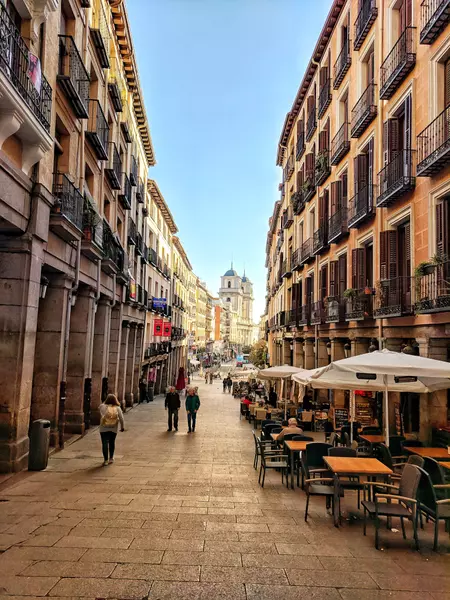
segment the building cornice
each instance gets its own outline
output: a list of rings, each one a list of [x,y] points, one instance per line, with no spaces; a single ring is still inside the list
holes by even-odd
[[[168,206],[163,197],[155,180],[149,179],[147,184],[148,188],[148,191],[163,215],[163,217],[168,226],[171,233],[176,234],[178,230],[173,217]]]
[[[192,266],[182,245],[180,240],[177,236],[173,236],[172,239],[174,245],[177,250],[182,258],[186,266],[191,272],[193,271]]]

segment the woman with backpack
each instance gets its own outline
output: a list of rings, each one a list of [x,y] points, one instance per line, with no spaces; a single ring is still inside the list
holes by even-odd
[[[104,404],[101,404],[99,409],[101,417],[100,424],[100,432],[102,444],[102,450],[104,459],[103,466],[114,463],[115,440],[117,435],[119,422],[120,422],[122,433],[124,430],[124,419],[120,404],[117,398],[114,394],[108,394]]]

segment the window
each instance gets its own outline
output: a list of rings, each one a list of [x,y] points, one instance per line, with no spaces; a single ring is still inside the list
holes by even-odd
[[[411,274],[411,250],[410,223],[408,220],[405,224],[399,225],[397,229],[388,231],[380,232],[380,277],[382,280],[395,279],[399,277],[408,278],[403,287],[409,290],[409,278]]]
[[[227,287],[230,288],[231,288],[231,281],[228,281],[227,283]]]
[[[446,195],[436,206],[436,254],[447,257],[449,261],[450,253],[450,197]]]

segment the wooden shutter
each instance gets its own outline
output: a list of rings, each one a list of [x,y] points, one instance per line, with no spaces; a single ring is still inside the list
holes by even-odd
[[[311,276],[307,276],[305,282],[306,280],[306,302],[307,306],[312,304],[313,292],[313,279]]]
[[[447,108],[450,104],[450,57],[445,63],[445,78],[444,76],[445,81],[444,88],[444,107]]]
[[[291,299],[291,310],[296,310],[298,305],[298,283],[294,283],[292,286]]]
[[[327,297],[328,293],[328,265],[324,265],[321,267],[320,274],[320,300],[322,301]]]
[[[412,145],[411,143],[412,141],[411,133],[412,127],[412,99],[411,95],[408,95],[404,103],[405,110],[404,127],[404,132],[403,149],[411,149]],[[398,140],[399,147],[398,145],[397,152],[401,148],[400,140]],[[397,136],[399,136],[398,125],[398,120],[397,123]]]
[[[339,180],[331,183],[331,216],[335,214],[338,211],[342,204],[342,182],[343,181]]]
[[[450,212],[449,209],[449,200],[445,200],[436,206],[436,250],[438,255],[446,255],[447,257],[450,252],[449,233],[450,220],[449,217]]]
[[[330,264],[330,296],[334,297],[338,295],[337,291],[338,285],[338,261],[331,261]]]
[[[320,82],[320,88],[322,89],[326,83],[328,79],[328,68],[326,65],[325,67],[321,67],[320,72],[319,78]]]
[[[341,204],[337,206],[339,207],[337,208],[343,207],[347,207],[348,195],[348,175],[346,170],[342,175],[341,178],[342,185],[341,198]]]
[[[368,160],[367,154],[358,154],[354,159],[354,186],[355,192],[359,191],[365,188],[367,184],[367,166]]]
[[[365,285],[365,249],[363,248],[352,249],[352,287],[358,290],[362,289]]]
[[[388,162],[391,162],[397,155],[399,151],[400,147],[399,127],[399,123],[398,119],[392,118],[394,119],[388,119],[387,132],[388,156]]]
[[[327,150],[328,150],[329,143],[328,145],[329,138],[328,131],[326,128],[319,133],[319,153],[323,152]]]
[[[398,262],[397,239],[397,230],[381,231],[380,234],[380,279],[384,280],[396,278],[398,274]]]
[[[322,211],[319,215],[319,224],[323,219],[326,226],[328,224],[329,208],[329,193],[327,188],[323,193],[322,198],[323,198],[322,203]]]
[[[411,274],[411,230],[409,222],[404,226],[405,244],[405,266],[406,270],[405,275],[410,278]]]
[[[303,130],[303,121],[300,119],[297,124],[297,139],[299,138]]]
[[[342,297],[344,292],[347,288],[347,254],[342,254],[344,255],[339,256],[338,263],[338,297]]]

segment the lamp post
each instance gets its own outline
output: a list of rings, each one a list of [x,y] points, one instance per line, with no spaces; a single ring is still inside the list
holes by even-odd
[[[345,358],[348,358],[350,355],[351,349],[351,345],[348,341],[344,346],[344,352]]]
[[[332,345],[331,341],[328,341],[326,345],[326,349],[328,360],[328,364],[332,363],[331,362],[331,355]]]
[[[45,299],[49,283],[49,279],[47,277],[43,276],[41,277],[40,286],[40,296],[39,294],[40,299]]]

